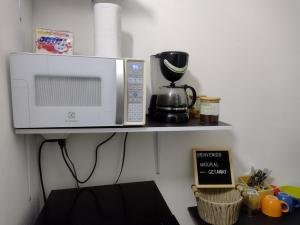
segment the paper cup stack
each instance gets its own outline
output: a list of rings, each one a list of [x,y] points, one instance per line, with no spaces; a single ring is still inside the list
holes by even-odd
[[[110,3],[96,3],[94,6],[94,21],[95,43],[95,55],[101,57],[116,58],[121,57],[121,8],[119,5]]]

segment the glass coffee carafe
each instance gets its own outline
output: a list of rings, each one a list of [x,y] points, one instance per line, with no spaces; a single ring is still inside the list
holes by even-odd
[[[160,87],[158,97],[157,95],[156,107],[157,111],[156,116],[167,122],[183,122],[189,120],[189,109],[195,104],[196,98],[196,93],[193,87],[186,85],[181,86],[177,86],[170,84],[172,85]],[[187,91],[189,88],[192,92],[192,101],[188,96]]]
[[[179,86],[175,86],[175,84],[172,88],[172,86],[166,86],[160,87],[159,93],[157,99],[157,104],[156,104],[158,109],[169,110],[177,110],[175,111],[186,110],[194,105],[194,104],[196,100],[196,94],[195,89],[187,85]],[[186,91],[187,89],[191,89],[193,94],[193,97],[191,102],[190,103],[189,98]]]

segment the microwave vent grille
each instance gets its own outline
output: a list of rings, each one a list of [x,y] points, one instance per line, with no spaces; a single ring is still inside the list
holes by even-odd
[[[37,106],[101,106],[101,80],[99,77],[71,76],[38,75],[37,75],[35,77],[35,98]]]

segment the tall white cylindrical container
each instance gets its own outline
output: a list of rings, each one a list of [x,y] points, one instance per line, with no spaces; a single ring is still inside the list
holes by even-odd
[[[114,58],[121,57],[121,8],[119,5],[111,3],[96,3],[94,6],[94,36],[95,44],[94,42],[95,50],[95,55],[102,57]]]

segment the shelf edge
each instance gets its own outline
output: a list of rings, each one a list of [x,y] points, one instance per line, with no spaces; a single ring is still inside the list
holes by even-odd
[[[123,128],[68,128],[46,129],[15,129],[15,133],[18,134],[69,134],[100,133],[123,132],[171,132],[194,131],[209,131],[228,130],[232,130],[232,126],[230,125],[226,125],[228,126],[213,126],[181,127],[133,127],[127,128],[129,127]]]

